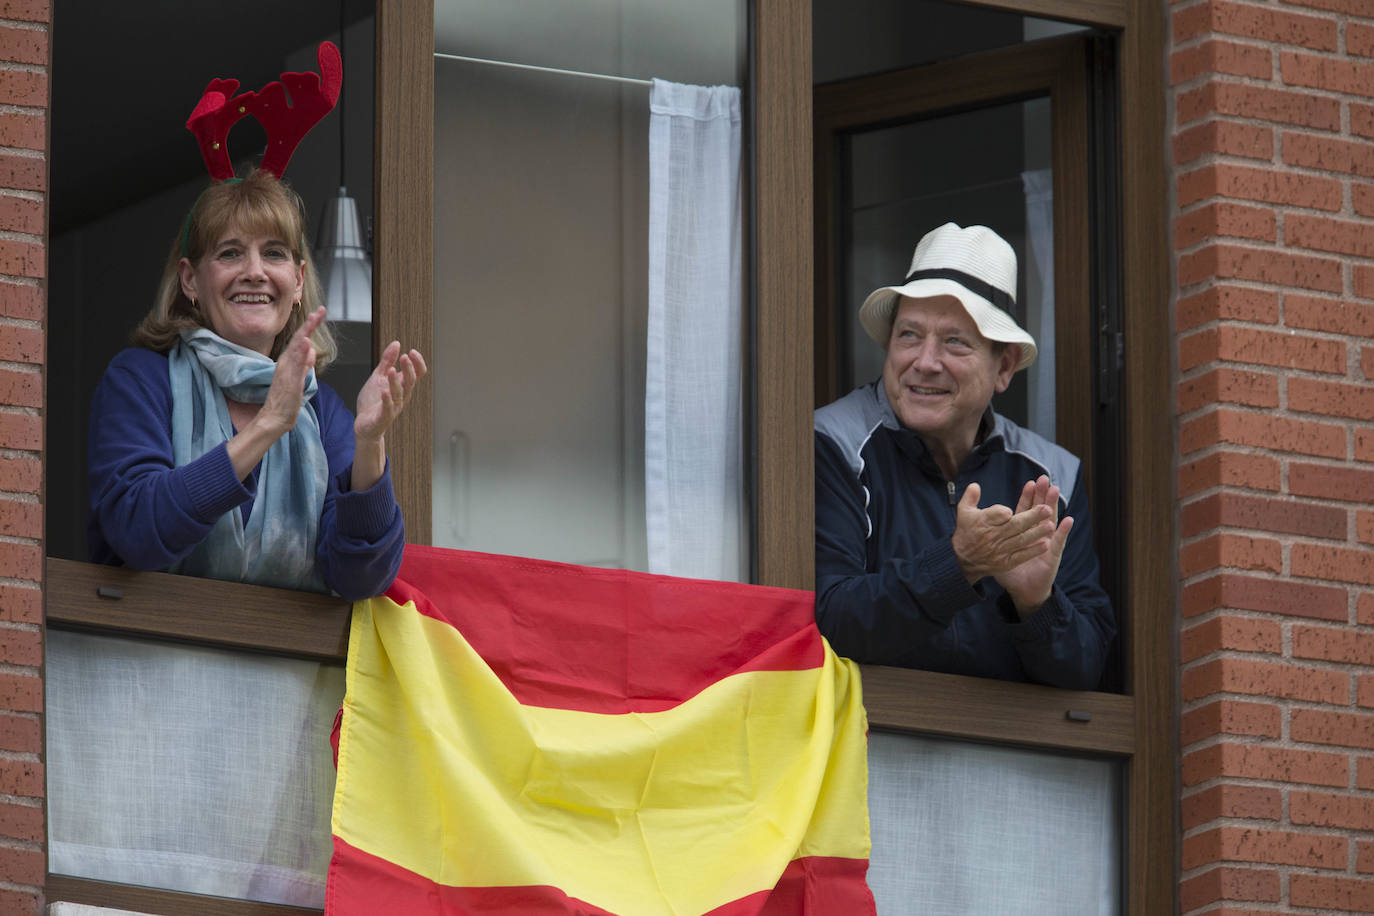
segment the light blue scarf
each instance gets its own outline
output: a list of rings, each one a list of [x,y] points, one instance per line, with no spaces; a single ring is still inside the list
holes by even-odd
[[[204,540],[191,553],[169,569],[173,572],[216,579],[328,592],[314,562],[318,528],[328,481],[328,464],[316,415],[306,402],[318,390],[313,371],[308,376],[297,424],[269,448],[261,463],[254,503],[245,526],[238,507],[220,517]],[[225,340],[206,329],[181,332],[181,339],[168,355],[172,398],[172,441],[175,466],[181,467],[214,449],[234,435],[225,397],[248,403],[264,403],[277,364],[268,357]]]

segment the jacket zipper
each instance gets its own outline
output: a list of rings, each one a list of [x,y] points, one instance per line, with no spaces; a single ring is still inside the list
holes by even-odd
[[[954,507],[956,504],[955,491],[955,484],[953,481],[947,480],[947,490],[949,505]]]

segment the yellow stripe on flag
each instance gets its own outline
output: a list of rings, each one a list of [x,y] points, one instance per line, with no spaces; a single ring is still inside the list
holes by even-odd
[[[866,723],[857,668],[826,649],[823,666],[809,670],[744,672],[722,679],[677,707],[660,712],[611,715],[521,705],[453,627],[382,597],[354,605],[332,832],[347,843],[441,884],[462,887],[549,885],[613,913],[698,914],[772,886],[789,860],[803,855],[868,858],[869,848],[866,796]]]

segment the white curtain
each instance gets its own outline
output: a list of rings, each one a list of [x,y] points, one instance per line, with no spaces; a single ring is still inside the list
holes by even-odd
[[[1108,761],[928,738],[874,732],[869,735],[870,806],[872,845],[868,878],[881,916],[1058,916],[1112,916],[1118,912],[1120,847],[1119,796],[1120,765]]]
[[[1036,340],[1038,351],[1037,362],[1028,369],[1028,419],[1030,428],[1053,441],[1056,437],[1055,360],[1054,234],[1053,227],[1053,177],[1051,168],[1022,172],[1025,197],[1027,234],[1031,258],[1027,268],[1026,328]]]
[[[323,906],[325,874],[331,849],[329,818],[334,779],[329,733],[344,690],[344,669],[305,661],[49,630],[46,651],[46,694],[50,871],[54,873],[222,896],[313,907]]]
[[[743,500],[742,397],[743,279],[740,90],[730,87],[699,87],[654,80],[650,100],[649,286],[645,423],[645,489],[649,571],[662,574],[737,581],[746,575]]]

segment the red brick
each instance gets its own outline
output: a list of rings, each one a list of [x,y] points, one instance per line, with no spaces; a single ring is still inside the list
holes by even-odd
[[[1256,363],[1284,368],[1345,374],[1345,345],[1340,341],[1302,336],[1292,332],[1270,331],[1223,325],[1217,329],[1219,358],[1226,361]]]
[[[1374,842],[1360,842],[1357,846],[1357,861],[1356,868],[1359,873],[1374,873]]]
[[[1283,296],[1283,318],[1286,326],[1362,336],[1374,336],[1374,306],[1365,306],[1340,300],[1306,296],[1290,293]]]
[[[0,793],[21,797],[41,798],[44,794],[44,769],[42,764],[36,761],[0,759]]]
[[[0,619],[23,623],[40,623],[42,619],[42,593],[39,588],[0,584]]]
[[[1374,667],[1374,633],[1367,633],[1342,627],[1294,626],[1293,631],[1293,657],[1355,664]]]
[[[0,361],[42,364],[43,348],[43,333],[41,329],[24,327],[5,327],[0,335]]]
[[[0,749],[8,751],[39,754],[42,749],[42,732],[37,717],[0,713]]]
[[[1270,414],[1246,413],[1226,408],[1221,408],[1183,423],[1180,428],[1179,439],[1180,453],[1185,455],[1193,451],[1223,442],[1340,459],[1346,458],[1346,438],[1344,428],[1336,425],[1297,420]]]
[[[47,911],[38,897],[38,890],[13,890],[0,888],[0,912],[17,916],[36,916]]]
[[[1374,789],[1374,757],[1362,757],[1357,760],[1357,764],[1356,787],[1362,789]]]
[[[1353,184],[1352,189],[1352,204],[1355,211],[1359,216],[1374,217],[1374,185],[1364,184]]]
[[[0,281],[0,317],[28,320],[38,320],[43,317],[44,309],[43,289],[36,285],[25,285]],[[0,337],[6,336],[0,333]]]
[[[1323,912],[1331,912],[1338,909],[1345,912],[1355,911],[1367,913],[1374,912],[1374,881],[1297,873],[1290,876],[1289,893],[1289,902],[1292,906],[1322,908]]]
[[[0,448],[34,451],[40,449],[42,428],[41,418],[31,415],[7,413],[0,412]]]
[[[1356,703],[1359,707],[1374,708],[1374,675],[1364,675],[1357,678]]]
[[[36,676],[0,673],[0,709],[17,712],[42,712],[42,681]],[[7,791],[0,787],[0,793]]]
[[[1283,160],[1286,164],[1330,171],[1342,172],[1374,178],[1374,152],[1367,143],[1353,142],[1333,138],[1286,132],[1282,136],[1283,150]]]
[[[1273,75],[1272,52],[1267,48],[1219,40],[1210,40],[1201,44],[1173,53],[1170,63],[1171,71],[1171,84],[1175,85],[1192,79],[1200,75],[1221,73],[1266,79]]]
[[[1290,571],[1293,576],[1369,585],[1374,584],[1374,552],[1366,549],[1351,549],[1299,543],[1292,546],[1290,554]]]
[[[1355,458],[1360,461],[1367,462],[1374,462],[1374,431],[1368,430],[1355,430]]]
[[[1362,298],[1374,299],[1374,266],[1355,264],[1353,268],[1352,275],[1355,295]]]
[[[1177,181],[1178,203],[1182,208],[1198,201],[1217,196],[1335,211],[1343,205],[1341,182],[1336,179],[1277,171],[1271,167],[1261,168],[1221,163],[1204,166],[1179,177]]]
[[[1286,4],[1322,10],[1345,13],[1358,17],[1370,17],[1370,11],[1367,0],[1285,0]]]
[[[1175,312],[1176,330],[1180,333],[1206,323],[1221,320],[1235,320],[1273,324],[1277,322],[1279,314],[1279,296],[1276,292],[1229,286],[1213,286],[1194,295],[1182,298],[1178,301]]]
[[[48,104],[48,82],[46,73],[41,72],[0,69],[0,96],[7,104],[24,107],[46,108]]]
[[[1276,902],[1280,899],[1280,879],[1278,871],[1219,867],[1182,882],[1179,893],[1182,912],[1188,912],[1218,901],[1228,900]]]
[[[1361,510],[1356,513],[1356,526],[1357,538],[1361,543],[1374,544],[1374,512]]]
[[[45,839],[45,828],[42,807],[0,802],[0,835],[33,843],[42,843]],[[0,912],[14,912],[6,909],[0,904]]]
[[[1317,98],[1308,93],[1219,81],[1207,82],[1199,88],[1179,93],[1175,103],[1177,124],[1181,126],[1211,115],[1219,115],[1253,119],[1333,131],[1341,129],[1340,103],[1337,99]]]
[[[1374,96],[1374,65],[1292,52],[1280,52],[1280,69],[1285,85],[1318,89],[1347,94]]]
[[[1188,662],[1223,649],[1276,654],[1282,652],[1282,634],[1278,623],[1273,621],[1227,616],[1220,616],[1183,631],[1181,642],[1182,661]]]
[[[1211,31],[1257,39],[1268,42],[1291,44],[1332,52],[1338,48],[1337,27],[1335,21],[1325,18],[1224,0],[1210,0],[1174,16],[1173,29],[1175,43],[1180,43],[1205,31]]]
[[[42,201],[10,196],[0,196],[0,230],[37,235],[41,235],[44,230],[44,206]]]
[[[35,545],[9,543],[0,545],[0,577],[23,579],[34,581],[41,581],[43,563],[41,549]],[[8,708],[0,704],[0,709]]]
[[[42,376],[36,372],[24,372],[0,369],[0,404],[30,407],[42,407]]]
[[[41,634],[36,628],[24,629],[8,627],[0,627],[0,662],[21,666],[37,667],[43,663],[43,654]],[[3,727],[3,716],[0,714],[0,731]],[[24,750],[39,750],[35,747]]]
[[[17,190],[42,191],[46,189],[46,162],[43,158],[15,155],[0,155],[0,187]]]
[[[1275,491],[1280,490],[1280,468],[1277,460],[1266,456],[1225,451],[1216,453],[1180,466],[1178,476],[1179,496],[1184,497],[1203,490],[1218,486],[1232,486]]]
[[[1374,419],[1374,388],[1361,384],[1349,384],[1302,378],[1291,378],[1288,387],[1288,406],[1289,410],[1367,420]]]
[[[8,881],[17,884],[41,887],[45,879],[45,858],[42,850],[34,850],[0,847],[0,880]]]
[[[0,19],[46,23],[51,22],[50,3],[46,0],[0,0]]]
[[[48,60],[48,37],[46,32],[38,30],[3,27],[0,31],[0,60],[24,64],[46,64]]]
[[[1343,621],[1348,620],[1348,593],[1346,588],[1294,582],[1282,579],[1265,579],[1228,573],[1223,573],[1182,588],[1182,612],[1186,618],[1219,608],[1258,611],[1310,618]]]
[[[1347,467],[1337,467],[1295,462],[1290,465],[1288,486],[1291,493],[1299,496],[1303,495],[1365,503],[1374,503],[1374,472]]]
[[[1279,790],[1265,787],[1222,783],[1183,798],[1181,804],[1181,826],[1185,831],[1219,818],[1240,818],[1264,820],[1278,820],[1282,814],[1282,796]]]
[[[1374,57],[1374,25],[1364,25],[1353,22],[1348,22],[1345,27],[1345,46],[1347,54],[1354,56]]]
[[[1317,537],[1345,539],[1347,531],[1347,512],[1340,507],[1316,504],[1284,498],[1272,498],[1225,492],[1214,494],[1184,506],[1180,513],[1180,533],[1185,539],[1216,527],[1232,527]]]
[[[1342,220],[1298,214],[1288,214],[1285,220],[1285,240],[1289,245],[1309,249],[1368,258],[1374,257],[1374,225],[1365,222]]]
[[[1181,337],[1179,344],[1179,368],[1183,371],[1217,360],[1268,365],[1284,368],[1343,374],[1346,370],[1346,350],[1343,341],[1297,335],[1292,331],[1268,331],[1224,324]]]
[[[0,114],[0,146],[27,149],[42,150],[46,148],[47,135],[45,119],[42,115],[23,113]]]
[[[1343,837],[1240,827],[1221,827],[1183,840],[1182,866],[1185,870],[1222,861],[1292,865],[1315,868],[1339,869],[1345,867],[1348,855],[1348,841]]]
[[[1363,347],[1361,350],[1361,370],[1366,380],[1374,380],[1374,347]]]
[[[1182,165],[1208,154],[1217,154],[1264,160],[1272,160],[1275,146],[1273,129],[1266,126],[1220,120],[1210,120],[1179,132],[1173,139],[1174,160],[1176,165]]]
[[[41,243],[18,241],[0,240],[0,273],[12,276],[19,276],[35,278],[43,278],[45,270],[45,250]]]
[[[1357,603],[1357,622],[1362,625],[1374,625],[1374,593],[1363,593],[1359,595]]]
[[[15,500],[0,498],[0,535],[14,537],[38,539],[42,537],[43,512],[41,506],[36,503],[19,502]]]
[[[1278,379],[1276,375],[1228,368],[1219,368],[1203,375],[1180,383],[1178,395],[1178,413],[1183,414],[1213,403],[1236,403],[1259,407],[1275,407],[1279,406]]]
[[[1282,732],[1281,713],[1277,705],[1227,700],[1220,700],[1181,715],[1180,734],[1181,746],[1185,747],[1203,740],[1225,734],[1279,738]]]
[[[1319,744],[1374,749],[1374,715],[1333,712],[1323,710],[1295,709],[1290,714],[1290,737],[1295,741]],[[1374,829],[1373,826],[1361,829]]]
[[[14,457],[0,461],[0,492],[34,494],[38,493],[42,471],[42,465],[40,460]]]
[[[1277,540],[1226,533],[1219,533],[1183,547],[1180,552],[1180,575],[1186,578],[1208,570],[1220,568],[1262,570],[1278,573],[1282,571],[1282,548]]]
[[[1182,696],[1185,701],[1197,699],[1223,692],[1340,704],[1350,703],[1349,676],[1343,672],[1309,668],[1295,665],[1232,657],[1223,657],[1194,666],[1182,674]]]
[[[1217,243],[1180,257],[1177,271],[1179,284],[1184,287],[1214,279],[1237,279],[1281,286],[1336,293],[1343,292],[1342,262],[1336,259],[1294,254],[1279,250],[1252,248],[1229,244]]]
[[[1272,210],[1222,202],[1213,202],[1179,217],[1174,224],[1174,248],[1181,250],[1211,238],[1220,237],[1230,237],[1272,242],[1277,241],[1277,223],[1275,214]]]
[[[1350,125],[1352,133],[1359,136],[1374,137],[1374,106],[1362,105],[1353,102],[1349,104],[1350,114]]]

